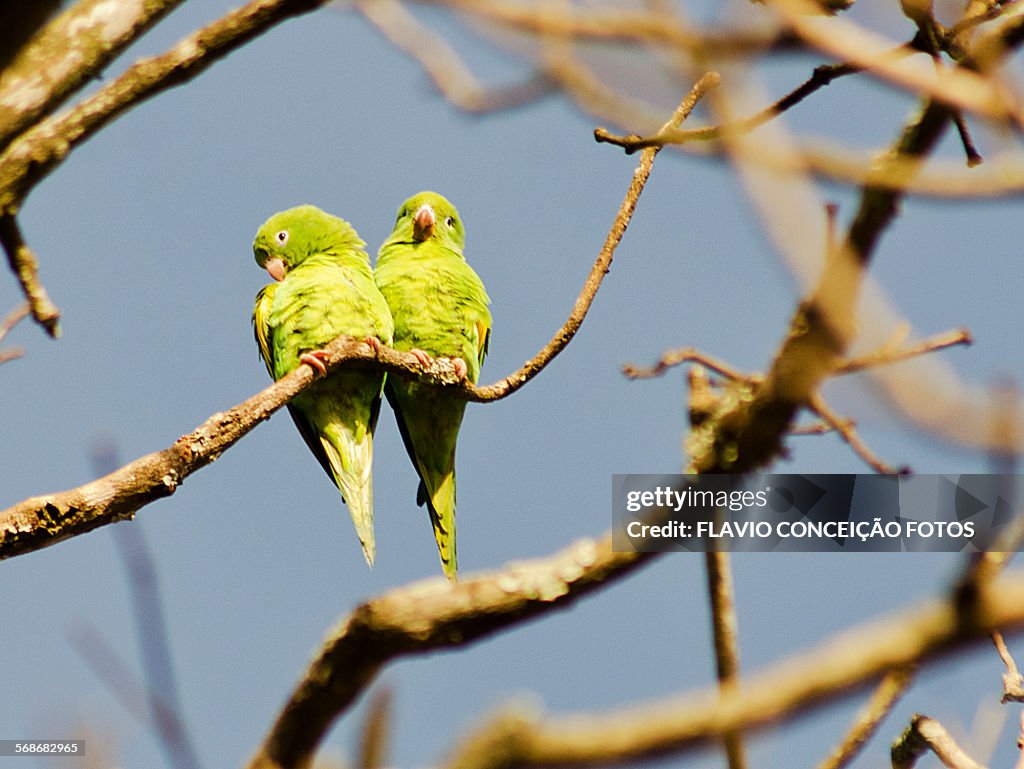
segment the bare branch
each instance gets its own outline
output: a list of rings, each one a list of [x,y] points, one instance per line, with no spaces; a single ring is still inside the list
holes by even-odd
[[[189,475],[207,465],[290,399],[313,383],[314,376],[308,366],[302,366],[279,381],[226,412],[215,414],[194,430],[178,439],[172,446],[144,456],[101,478],[71,490],[30,498],[0,512],[0,559],[36,550],[107,524],[132,518],[137,510],[148,503],[172,494]],[[374,354],[367,345],[341,337],[326,348],[331,354],[327,367],[334,368],[342,359],[373,360]],[[416,360],[395,351],[386,351],[390,359]]]
[[[33,319],[42,326],[51,337],[56,338],[60,336],[60,310],[52,303],[45,288],[38,280],[38,265],[35,256],[25,242],[15,217],[11,215],[0,214],[0,243],[6,252],[10,267],[17,277],[28,303]]]
[[[858,691],[880,675],[938,657],[969,642],[979,642],[993,627],[1024,627],[1024,575],[1018,573],[998,581],[973,604],[965,604],[956,597],[901,611],[889,617],[851,629],[811,651],[805,651],[746,679],[736,691],[720,696],[717,690],[689,693],[606,713],[543,718],[540,713],[501,712],[474,731],[453,751],[444,769],[507,769],[514,767],[612,766],[673,754],[717,740],[727,733],[784,722],[822,702],[837,700]]]
[[[517,371],[500,381],[488,386],[474,388],[472,400],[480,401],[501,399],[513,393],[550,363],[572,339],[582,324],[601,284],[610,267],[616,249],[630,221],[638,200],[650,175],[659,148],[651,148],[643,153],[626,194],[600,252],[566,322],[543,349]],[[703,75],[679,105],[666,125],[671,126],[677,125],[688,116],[696,104],[709,89],[715,87],[720,80],[716,72]]]
[[[738,625],[731,568],[728,552],[709,551],[704,554],[709,595],[712,612],[712,626],[719,690],[724,694],[737,691],[740,679]],[[747,762],[742,733],[738,731],[724,734],[723,741],[729,769],[745,769]]]
[[[196,76],[216,61],[289,17],[307,13],[324,4],[328,0],[253,0],[186,37],[164,54],[138,61],[116,79],[79,104],[39,123],[24,133],[0,154],[0,212],[14,213],[33,186],[58,166],[73,149],[132,106]]]
[[[1002,676],[1003,688],[1003,694],[1000,702],[1004,704],[1010,701],[1019,702],[1024,701],[1024,678],[1021,674],[1006,644],[1001,632],[995,631],[991,636],[998,653],[1006,668],[1006,673]]]
[[[111,3],[106,0],[82,0],[75,3],[40,30],[9,65],[0,69],[0,149],[4,149],[17,134],[54,109],[72,94],[99,74],[101,70],[129,45],[184,0],[155,0],[151,2]]]
[[[818,765],[816,769],[843,769],[859,752],[913,681],[914,677],[914,667],[891,670],[883,677],[867,702],[857,713],[855,720],[839,745]]]
[[[660,375],[673,367],[687,363],[699,364],[715,372],[728,379],[736,381],[749,380],[751,377],[727,364],[693,347],[689,347],[665,352],[653,367],[642,368],[630,363],[623,364],[622,372],[627,378],[634,379],[652,378]]]
[[[894,467],[881,460],[864,442],[860,437],[854,424],[849,420],[844,420],[833,411],[819,392],[814,394],[808,404],[809,408],[813,411],[840,436],[843,441],[868,465],[877,473],[884,474],[905,474],[910,472],[908,467]]]
[[[329,636],[283,708],[268,736],[248,765],[249,769],[281,769],[308,766],[316,747],[337,716],[344,712],[386,663],[401,656],[435,650],[462,647],[557,609],[568,607],[579,598],[609,584],[655,556],[651,553],[613,553],[610,533],[599,541],[583,540],[550,557],[511,565],[500,571],[471,576],[452,584],[438,577],[417,582],[374,599],[357,608]]]
[[[890,53],[894,47],[892,42],[844,18],[814,19],[802,12],[808,5],[807,0],[769,0],[768,4],[781,14],[798,36],[815,49],[858,66],[868,73],[899,87],[942,103],[945,110],[959,109],[1020,126],[1024,123],[1024,115],[1009,90],[994,80],[973,72],[970,67],[959,67],[936,72],[934,68],[919,68],[912,62],[890,60]]]
[[[950,769],[985,769],[964,752],[939,722],[929,717],[918,714],[913,717],[911,724],[900,738],[892,747],[892,769],[912,769],[921,755],[930,750]]]
[[[726,124],[701,128],[664,130],[648,137],[633,135],[622,136],[614,134],[601,127],[594,129],[594,139],[600,143],[607,143],[622,147],[628,155],[646,147],[684,144],[696,141],[711,141],[729,135],[737,135],[749,132],[798,104],[815,92],[840,77],[861,72],[861,68],[847,63],[817,66],[811,77],[800,86],[759,112],[747,118]],[[910,53],[906,48],[902,47],[897,52]]]
[[[907,360],[921,355],[960,345],[968,346],[973,344],[973,338],[967,329],[957,329],[930,338],[903,348],[898,345],[887,345],[873,352],[842,363],[837,366],[836,374],[847,374],[856,372],[866,369]]]

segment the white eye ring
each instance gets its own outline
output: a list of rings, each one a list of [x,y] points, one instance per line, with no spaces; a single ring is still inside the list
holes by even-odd
[[[289,237],[289,230],[280,230],[275,235],[275,239],[279,245],[283,246],[287,244]]]
[[[450,216],[445,219],[447,226],[449,226],[450,227],[454,225],[454,218]]]

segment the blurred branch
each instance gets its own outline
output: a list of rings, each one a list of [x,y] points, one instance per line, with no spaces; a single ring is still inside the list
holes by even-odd
[[[847,360],[837,365],[836,375],[853,373],[882,365],[886,365],[910,359],[922,355],[960,345],[968,346],[973,344],[973,338],[967,329],[956,329],[908,346],[900,346],[903,340],[899,339],[871,353]]]
[[[28,316],[30,309],[30,305],[26,302],[13,309],[0,323],[0,344],[15,326],[23,319]],[[0,349],[0,364],[20,357],[25,353],[20,347],[14,347],[4,350]]]
[[[1000,122],[1008,122],[1020,127],[1024,124],[1024,114],[1009,90],[993,79],[980,75],[970,67],[959,67],[937,71],[933,68],[922,68],[909,61],[893,61],[890,54],[894,43],[844,18],[818,19],[805,14],[808,0],[768,0],[767,4],[781,14],[792,30],[809,46],[821,52],[860,67],[867,73],[913,93],[941,102],[950,113],[957,109],[976,113]],[[1019,27],[1024,20],[1018,17],[1009,21],[1010,25]]]
[[[709,551],[705,555],[705,564],[712,617],[712,626],[719,691],[724,695],[737,690],[740,677],[738,627],[731,567],[728,552]],[[722,739],[729,769],[746,769],[747,763],[742,733],[738,731],[725,734]]]
[[[845,183],[864,185],[868,183],[920,196],[941,199],[985,198],[1024,195],[1024,154],[1012,153],[994,159],[990,167],[963,170],[961,162],[932,160],[927,168],[921,168],[905,159],[896,158],[882,170],[878,169],[871,154],[820,141],[804,140],[796,143],[794,149],[781,148],[769,142],[748,141],[741,150],[746,161],[769,170],[784,172],[806,172],[819,177]],[[710,139],[721,139],[730,136],[729,131],[719,131],[722,126],[691,129],[692,133],[680,132],[653,133],[649,136],[614,134],[602,128],[595,129],[595,140],[627,148],[627,152],[644,147],[671,144],[695,156],[718,158],[727,155],[725,148]],[[704,132],[716,132],[709,138]]]
[[[106,65],[183,0],[156,0],[138,3],[112,3],[107,0],[79,0],[40,30],[5,66],[0,61],[0,149],[4,149],[17,134],[57,107],[72,94],[99,74]],[[19,3],[21,15],[25,15],[26,9],[56,7],[56,2]],[[8,27],[0,23],[6,36]]]
[[[432,577],[392,591],[358,606],[328,637],[286,703],[265,740],[248,765],[249,769],[283,769],[309,766],[317,746],[335,719],[347,709],[387,662],[406,655],[467,646],[493,634],[573,604],[579,598],[612,583],[655,556],[648,553],[613,553],[610,533],[598,541],[583,539],[551,557],[513,564],[501,570],[460,579],[456,584]]]
[[[916,714],[902,736],[893,745],[891,751],[893,769],[912,769],[920,757],[930,749],[945,766],[951,769],[985,769],[964,752],[939,722],[922,714]]]
[[[557,85],[541,71],[522,83],[498,88],[484,88],[447,41],[418,22],[399,0],[356,0],[353,6],[396,47],[417,61],[444,97],[456,107],[468,112],[480,114],[508,109],[530,103],[557,91]]]
[[[356,769],[382,769],[388,765],[387,755],[391,729],[391,714],[392,692],[390,688],[383,686],[377,689],[368,706],[365,723],[362,732],[358,759],[356,763]]]
[[[17,138],[0,155],[0,212],[14,212],[32,188],[63,161],[72,150],[125,111],[147,99],[195,77],[216,61],[289,17],[304,14],[324,4],[328,0],[253,0],[186,37],[162,55],[139,60],[117,78],[74,107],[40,122]]]
[[[991,634],[998,653],[1006,668],[1006,673],[1002,676],[1003,688],[1003,694],[1000,702],[1004,704],[1010,701],[1019,702],[1024,701],[1024,680],[1006,644],[1001,632],[996,631]]]
[[[717,56],[734,56],[774,50],[789,50],[800,45],[795,37],[787,32],[770,29],[763,32],[742,32],[692,28],[683,23],[674,15],[657,11],[621,8],[604,9],[567,4],[556,4],[540,0],[532,2],[506,2],[490,0],[416,0],[421,4],[436,5],[471,14],[483,20],[541,37],[627,43],[674,48],[690,53],[696,61],[710,54]]]
[[[880,675],[938,657],[969,642],[978,643],[992,628],[1024,626],[1024,574],[1014,574],[995,583],[975,604],[965,606],[954,598],[903,610],[891,616],[853,628],[813,650],[802,652],[746,679],[735,691],[721,696],[714,690],[686,694],[600,714],[581,714],[546,718],[536,712],[524,713],[522,708],[498,712],[458,744],[443,765],[447,769],[510,769],[516,767],[610,766],[673,754],[717,740],[728,733],[785,722],[823,702],[837,700],[858,691]]]
[[[201,765],[197,752],[188,732],[175,678],[157,573],[151,550],[139,525],[113,528],[113,540],[125,571],[125,579],[132,601],[132,610],[142,663],[149,717],[148,722],[158,738],[170,766],[176,769],[199,769]],[[115,471],[119,465],[116,446],[111,438],[97,440],[91,449],[92,465],[97,474],[106,474]]]
[[[52,338],[60,337],[60,310],[52,303],[45,288],[38,280],[38,264],[34,254],[24,241],[22,234],[14,215],[0,213],[0,243],[7,254],[9,266],[18,279],[34,320],[41,325]]]
[[[808,407],[836,432],[839,437],[870,467],[877,473],[884,474],[905,474],[910,472],[909,467],[894,467],[885,462],[876,455],[859,436],[854,423],[849,420],[844,420],[832,410],[819,391],[813,395],[808,403]]]
[[[855,720],[839,745],[815,769],[842,769],[849,764],[875,732],[882,721],[913,681],[915,672],[913,667],[890,670],[880,681],[867,703],[858,711]]]
[[[20,0],[0,0],[0,29],[4,29],[4,34],[0,41],[0,70],[4,69],[23,48],[28,41],[57,9],[61,4],[61,0],[40,0],[27,4]]]

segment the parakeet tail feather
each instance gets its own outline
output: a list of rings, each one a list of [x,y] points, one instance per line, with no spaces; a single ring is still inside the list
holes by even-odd
[[[348,508],[367,563],[372,567],[375,556],[375,544],[373,523],[372,460],[372,433],[365,432],[362,440],[357,442],[351,432],[343,428],[333,432],[332,436],[341,444],[341,451],[325,436],[320,439],[331,466],[335,482],[341,491]],[[349,462],[343,461],[345,457],[351,458]]]

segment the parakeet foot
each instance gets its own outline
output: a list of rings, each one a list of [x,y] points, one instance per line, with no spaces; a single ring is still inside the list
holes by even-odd
[[[369,336],[362,340],[362,341],[370,347],[375,353],[379,354],[383,346],[379,339],[374,336]]]
[[[416,348],[412,348],[408,352],[413,355],[422,366],[429,366],[433,358],[424,350]]]
[[[328,356],[326,350],[313,350],[300,355],[299,362],[309,365],[313,369],[315,374],[322,376],[326,376],[327,370],[324,362]]]
[[[468,368],[466,362],[460,356],[455,358],[451,359],[455,369],[456,374],[459,380],[462,381],[466,379],[468,375]]]

